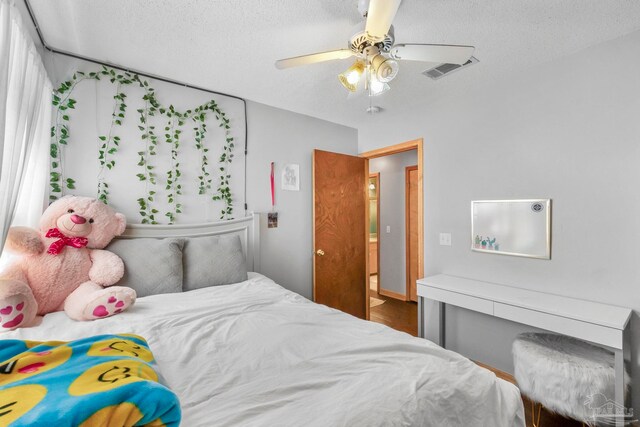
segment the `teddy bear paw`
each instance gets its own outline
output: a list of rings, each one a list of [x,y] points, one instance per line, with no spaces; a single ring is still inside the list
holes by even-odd
[[[100,296],[96,298],[85,308],[84,315],[85,319],[98,319],[108,317],[119,313],[125,310],[135,302],[136,294],[134,290],[127,288],[112,287],[104,290]]]
[[[19,296],[6,299],[0,303],[0,322],[1,330],[7,331],[8,330],[12,330],[21,326],[26,323],[25,310],[25,300]]]

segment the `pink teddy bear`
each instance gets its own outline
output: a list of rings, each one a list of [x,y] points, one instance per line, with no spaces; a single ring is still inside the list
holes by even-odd
[[[40,231],[25,227],[14,227],[10,229],[5,246],[6,250],[20,255],[0,276],[0,332],[33,325],[37,316],[63,310],[74,320],[92,320],[113,315],[126,309],[135,302],[136,294],[133,289],[120,286],[112,286],[120,280],[124,273],[124,262],[115,254],[103,249],[114,237],[123,234],[126,224],[125,217],[100,201],[88,197],[66,196],[51,204],[41,216]]]

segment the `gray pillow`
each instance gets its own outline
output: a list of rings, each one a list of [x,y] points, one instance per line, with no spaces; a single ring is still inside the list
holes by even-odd
[[[183,252],[183,259],[184,275],[183,290],[187,291],[212,286],[216,286],[242,282],[248,279],[245,256],[242,249],[242,245],[239,235],[233,236],[213,236],[192,238],[186,239]]]
[[[106,249],[118,255],[125,263],[125,275],[116,285],[132,287],[136,292],[139,298],[150,295],[181,292],[183,275],[182,254],[185,239],[175,238],[156,239],[150,238],[138,238],[134,239],[115,239]]]

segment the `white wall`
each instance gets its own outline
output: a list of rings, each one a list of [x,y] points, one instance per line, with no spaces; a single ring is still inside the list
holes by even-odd
[[[276,209],[279,221],[278,228],[267,229],[265,217],[262,222],[261,247],[261,272],[286,287],[308,298],[312,297],[312,259],[313,255],[312,236],[312,152],[314,148],[353,155],[357,154],[357,131],[351,128],[257,103],[250,102],[248,111],[249,123],[249,147],[247,176],[249,209],[267,213],[271,208],[269,177],[271,160],[275,162],[276,174]],[[295,163],[300,165],[300,192],[280,190],[280,172],[285,163]]]
[[[436,105],[417,107],[411,115],[394,116],[393,111],[359,131],[359,150],[364,151],[424,136],[425,252],[425,275],[445,273],[633,308],[636,312],[632,322],[632,365],[635,389],[634,408],[640,412],[640,322],[637,315],[640,307],[640,138],[640,31],[627,36],[598,45],[561,59],[513,74],[499,77],[499,81]],[[547,261],[472,252],[470,246],[469,201],[477,199],[506,199],[548,197],[553,198],[552,260]],[[462,310],[451,310],[448,315],[448,342],[453,350],[506,370],[511,370],[510,344],[515,335],[526,327]],[[438,246],[438,232],[452,232],[452,247]]]
[[[379,220],[380,228],[378,232],[380,247],[379,281],[381,288],[402,295],[406,295],[406,244],[405,221],[405,167],[417,165],[417,150],[412,150],[387,156],[371,159],[369,163],[369,173],[380,172],[380,216]],[[390,233],[386,231],[386,226],[390,226]]]
[[[307,297],[312,297],[312,216],[311,161],[313,148],[349,154],[357,154],[357,133],[356,129],[253,102],[247,100],[248,131],[247,180],[247,202],[249,211],[266,212],[271,209],[269,178],[271,160],[276,164],[276,208],[279,213],[279,228],[267,229],[265,218],[261,232],[261,271],[284,286]],[[69,174],[78,181],[75,194],[95,195],[97,164],[97,147],[95,143],[97,132],[104,132],[101,117],[109,117],[113,103],[109,84],[95,84],[91,82],[78,89],[74,97],[78,99],[77,109],[71,119],[71,132],[87,140],[86,145],[77,144],[75,150],[68,150]],[[243,152],[244,130],[242,105],[239,101],[160,82],[153,82],[159,99],[183,109],[199,105],[213,97],[228,114],[231,119],[237,144],[233,166],[232,187],[235,203],[235,215],[242,216],[244,211],[244,171]],[[134,131],[127,134],[118,157],[119,163],[109,176],[113,206],[129,215],[130,222],[139,222],[133,193],[144,189],[135,176],[139,171],[136,165],[136,145],[141,141],[135,125]],[[189,194],[184,194],[185,213],[180,222],[216,221],[218,212],[211,204],[193,192]],[[50,54],[46,61],[55,83],[64,80],[77,68],[93,70],[98,66]],[[296,163],[300,165],[300,192],[280,191],[280,170],[285,163]],[[186,154],[181,164],[187,185],[190,175],[198,171],[197,158]],[[157,163],[167,162],[168,150],[158,150]],[[131,100],[127,116],[138,118]],[[216,141],[215,128],[209,127],[211,142]]]

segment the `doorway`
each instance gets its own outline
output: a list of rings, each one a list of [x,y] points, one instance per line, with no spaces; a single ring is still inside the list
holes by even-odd
[[[370,320],[381,323],[417,336],[417,298],[415,281],[423,275],[423,215],[422,168],[422,139],[418,139],[360,154],[364,158],[369,160],[369,198],[367,218],[370,224],[369,247],[369,259],[370,273],[369,278]]]

